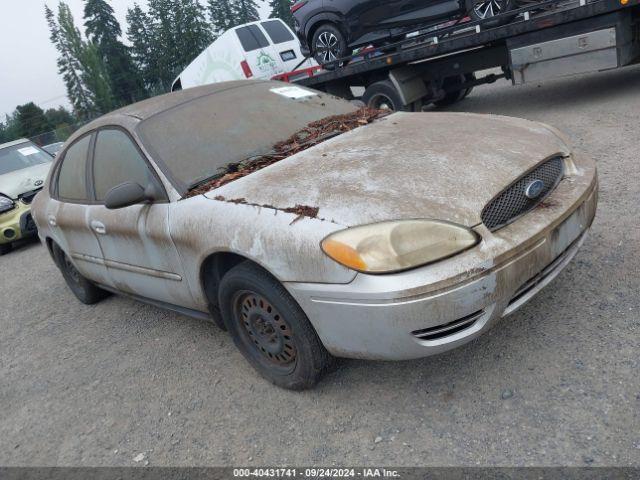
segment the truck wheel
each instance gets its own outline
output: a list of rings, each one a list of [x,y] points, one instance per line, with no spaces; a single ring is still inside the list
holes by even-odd
[[[87,305],[95,304],[109,295],[109,293],[101,289],[96,286],[83,276],[80,273],[71,262],[68,256],[63,252],[61,248],[54,244],[52,248],[56,259],[56,263],[59,267],[65,281],[73,293],[79,301]]]
[[[312,43],[312,50],[315,60],[326,69],[331,70],[337,67],[325,65],[347,56],[349,52],[346,40],[343,34],[334,24],[328,23],[324,23],[318,27],[313,36]]]
[[[219,301],[224,321],[237,347],[252,366],[265,378],[280,387],[293,390],[303,390],[314,386],[332,362],[332,358],[324,347],[302,309],[278,281],[263,269],[249,262],[243,262],[230,270],[221,280],[219,291]]]
[[[1,244],[0,247],[0,256],[4,255],[8,253],[12,250],[12,245],[11,243],[7,243],[5,244]]]
[[[452,105],[467,97],[473,89],[473,87],[455,90],[446,93],[442,99],[432,102],[438,107],[444,107]],[[475,76],[472,72],[468,74],[444,78],[442,87],[447,90],[449,90],[462,83],[469,81],[475,80]]]
[[[392,82],[388,80],[384,80],[375,83],[366,88],[362,100],[369,108],[397,111],[406,110],[400,96]]]
[[[514,0],[486,0],[482,1],[472,0],[465,0],[465,7],[472,21],[487,20],[483,25],[489,28],[500,26],[509,23],[514,19],[516,15],[506,15],[500,18],[490,19],[498,15],[506,13],[514,8],[516,1]]]

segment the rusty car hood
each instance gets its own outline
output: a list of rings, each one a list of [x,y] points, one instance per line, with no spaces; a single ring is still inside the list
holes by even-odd
[[[569,153],[569,147],[549,128],[539,123],[508,117],[459,113],[396,113],[371,124],[343,134],[205,194],[207,198],[268,206],[283,209],[301,205],[319,209],[318,217],[348,226],[393,219],[432,218],[454,222],[471,227],[481,223],[481,210],[491,199],[525,172],[550,156]]]

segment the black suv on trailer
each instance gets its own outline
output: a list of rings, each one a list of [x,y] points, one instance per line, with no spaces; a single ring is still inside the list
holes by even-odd
[[[386,42],[398,39],[407,33],[468,15],[474,20],[485,20],[512,9],[516,0],[299,0],[291,8],[295,21],[295,29],[305,55],[313,55],[319,64],[326,64],[351,54],[354,48],[370,45],[381,46]]]

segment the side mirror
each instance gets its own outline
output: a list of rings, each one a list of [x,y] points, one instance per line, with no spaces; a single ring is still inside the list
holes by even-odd
[[[123,208],[152,200],[144,188],[140,184],[133,182],[126,182],[112,188],[106,195],[104,200],[106,209],[118,209]]]

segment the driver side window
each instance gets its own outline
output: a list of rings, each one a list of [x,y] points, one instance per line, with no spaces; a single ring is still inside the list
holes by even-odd
[[[117,129],[103,129],[98,132],[95,145],[93,164],[93,177],[96,200],[103,201],[110,190],[114,187],[126,182],[134,182],[145,187],[155,180],[144,158],[130,138],[123,132]]]

